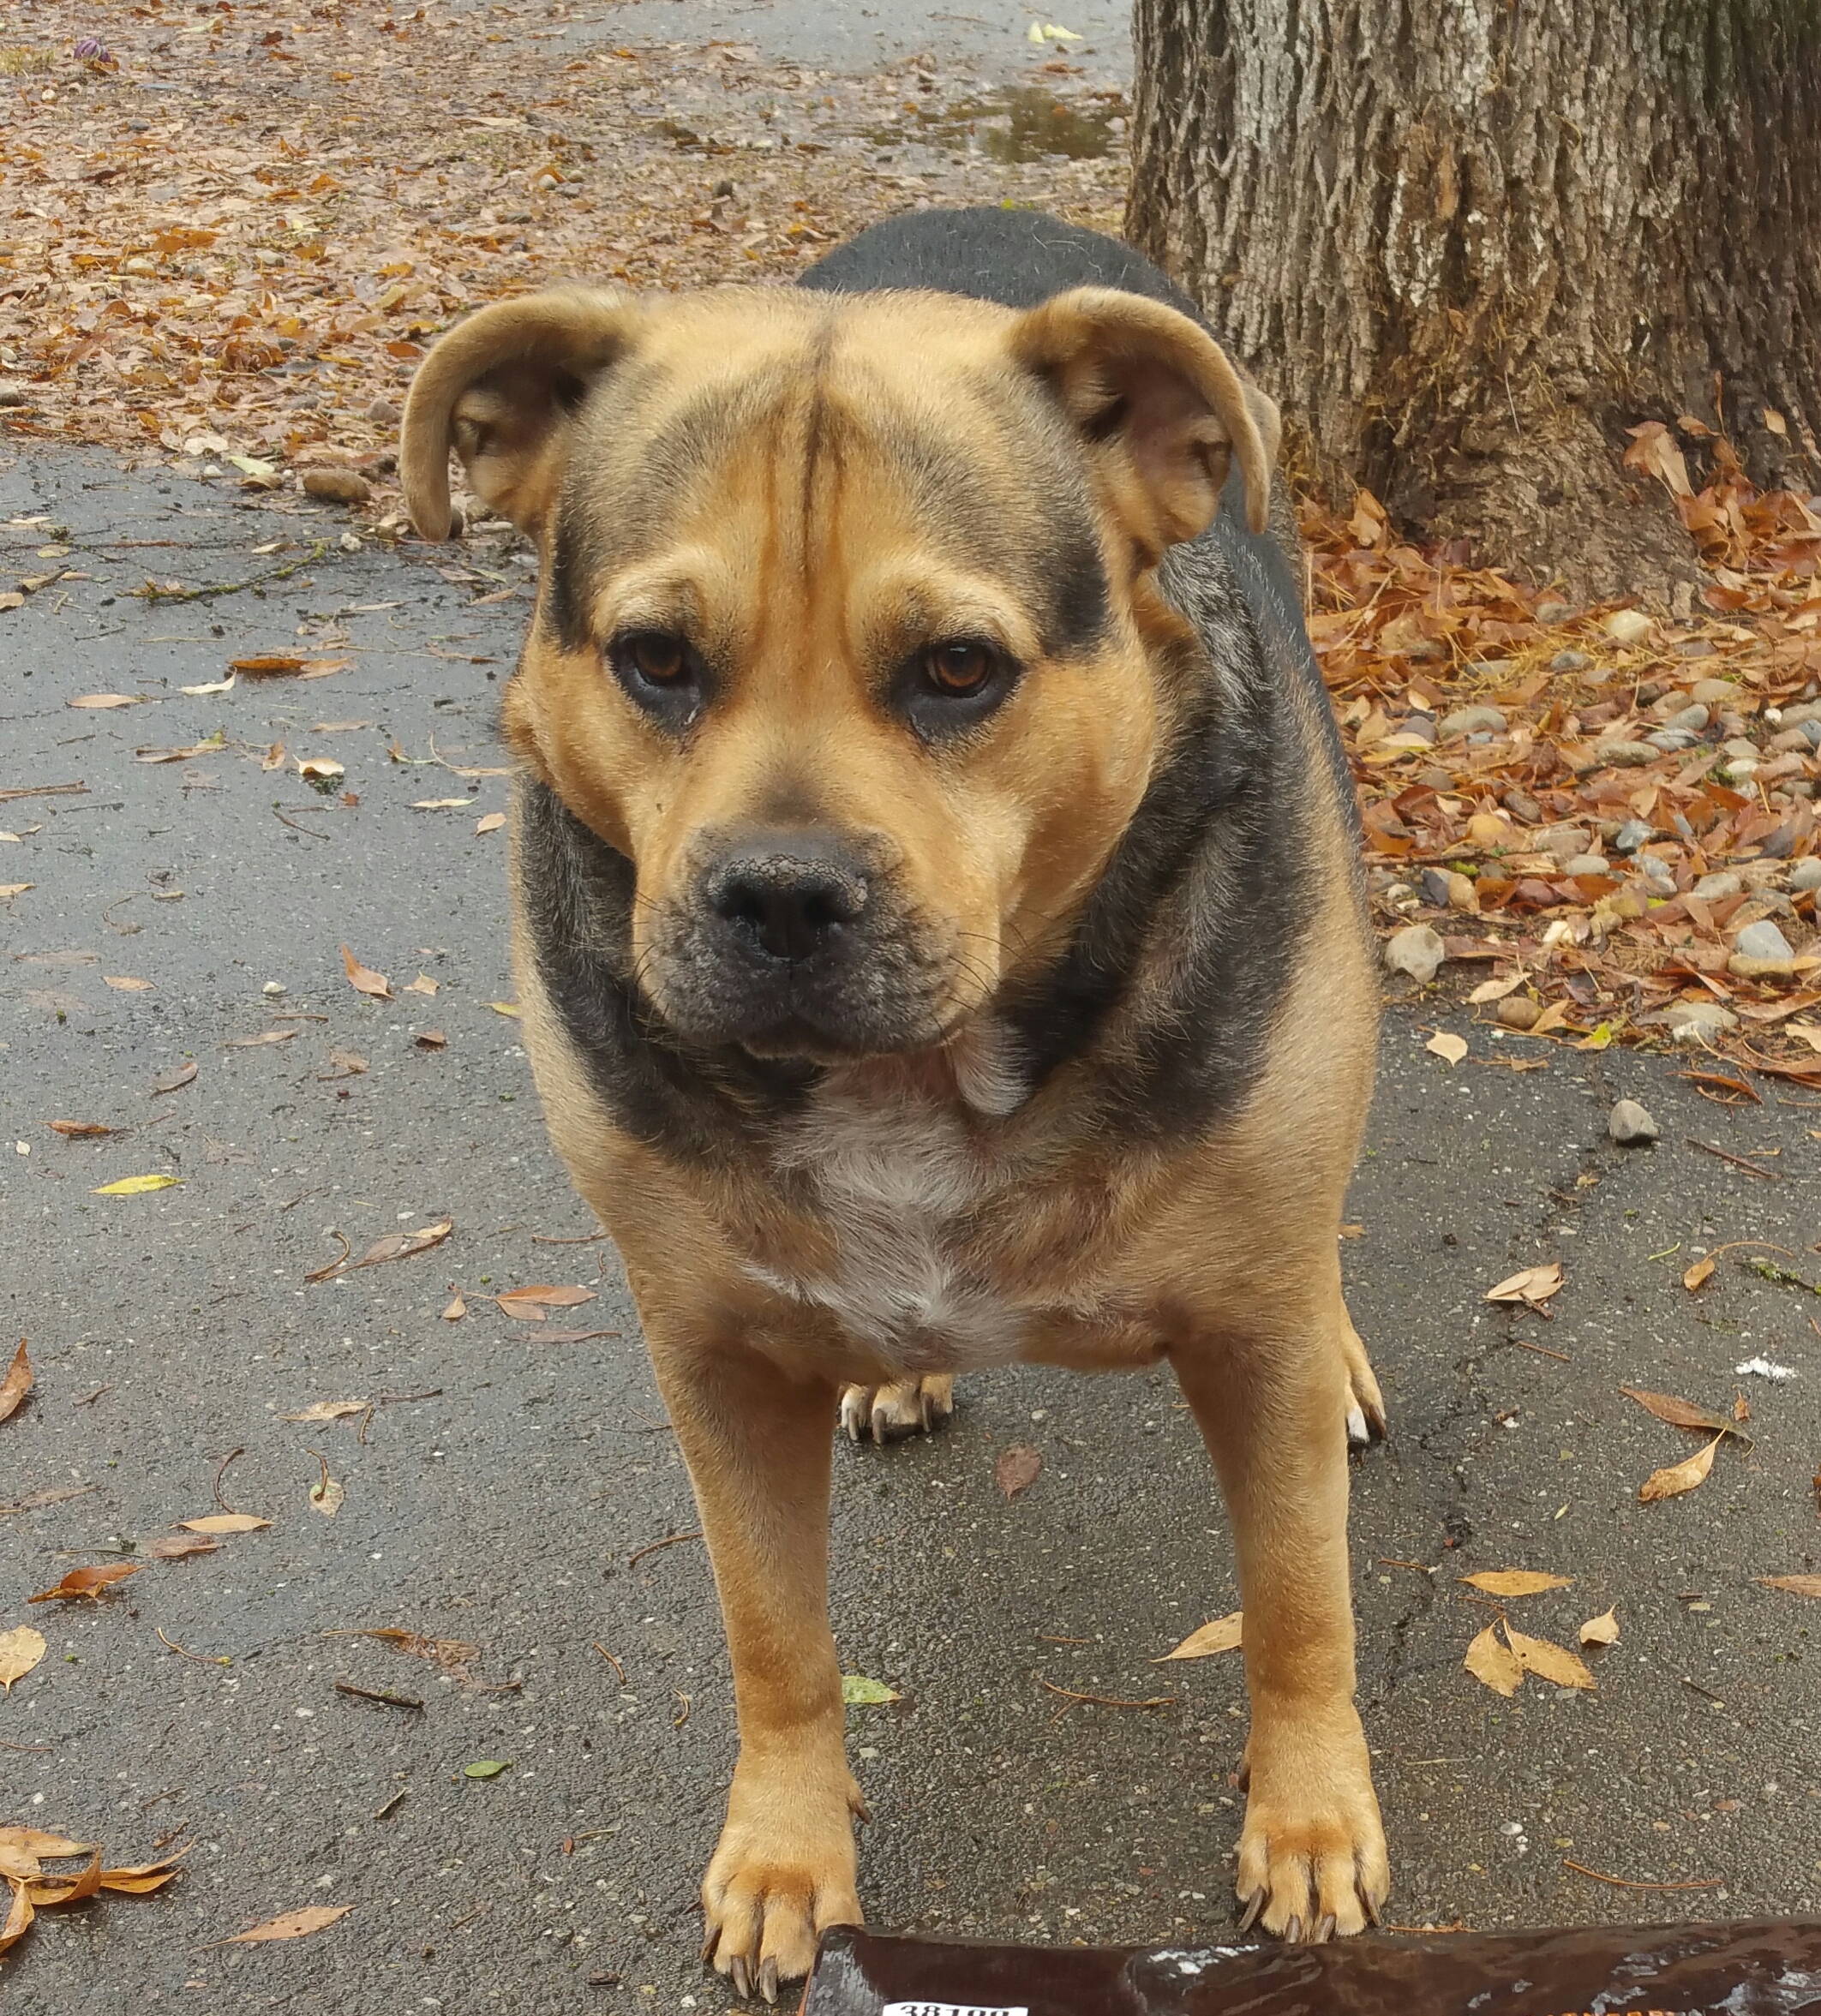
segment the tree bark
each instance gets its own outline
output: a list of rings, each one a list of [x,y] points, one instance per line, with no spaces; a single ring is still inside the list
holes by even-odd
[[[1620,470],[1626,425],[1687,416],[1728,435],[1760,485],[1813,490],[1821,482],[1821,14],[1816,0],[1450,0],[1421,9],[1403,0],[1138,0],[1129,240],[1184,282],[1237,354],[1284,404],[1299,470],[1342,504],[1363,483],[1412,531],[1471,539],[1477,555],[1605,595],[1692,576],[1692,553],[1658,488]]]

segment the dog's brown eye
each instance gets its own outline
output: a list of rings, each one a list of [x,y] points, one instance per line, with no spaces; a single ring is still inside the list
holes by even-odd
[[[925,655],[925,667],[929,681],[940,693],[962,698],[976,693],[987,684],[997,667],[996,655],[985,645],[976,643],[953,643],[932,648]]]
[[[681,639],[666,633],[649,632],[634,635],[625,644],[626,655],[639,677],[655,685],[668,685],[680,679],[686,668],[686,655]]]

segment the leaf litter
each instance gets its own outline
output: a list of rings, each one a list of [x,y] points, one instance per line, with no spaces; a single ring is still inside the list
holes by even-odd
[[[182,1873],[178,1866],[189,1846],[140,1865],[105,1866],[99,1845],[69,1839],[24,1825],[0,1825],[0,1878],[9,1892],[9,1905],[0,1929],[0,1955],[16,1944],[28,1931],[39,1910],[59,1908],[93,1899],[104,1892],[144,1895],[156,1890]],[[82,1869],[69,1874],[46,1871],[43,1863],[78,1857],[87,1857]]]
[[[21,1337],[3,1379],[0,1379],[0,1421],[3,1421],[17,1411],[33,1388],[35,1378],[27,1355],[27,1340]]]

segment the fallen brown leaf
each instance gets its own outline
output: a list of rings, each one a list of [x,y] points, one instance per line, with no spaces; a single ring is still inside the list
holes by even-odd
[[[440,991],[440,984],[420,971],[416,978],[403,989],[403,992],[434,996]]]
[[[1470,1046],[1465,1039],[1457,1035],[1444,1032],[1435,1034],[1423,1047],[1427,1051],[1441,1058],[1452,1068],[1465,1058],[1469,1053]]]
[[[0,1633],[0,1688],[9,1694],[12,1684],[33,1671],[45,1655],[46,1643],[43,1635],[32,1627],[21,1625]]]
[[[1642,1502],[1653,1502],[1693,1490],[1707,1479],[1712,1467],[1715,1451],[1724,1434],[1716,1434],[1711,1442],[1682,1463],[1654,1472],[1639,1488],[1638,1496]]]
[[[294,1028],[267,1030],[254,1035],[227,1040],[223,1046],[228,1048],[258,1047],[284,1043],[294,1039],[297,1032]]]
[[[1507,1620],[1501,1620],[1511,1651],[1524,1671],[1556,1684],[1588,1691],[1596,1688],[1595,1677],[1577,1654],[1550,1642],[1531,1637],[1514,1629]]]
[[[1617,1642],[1620,1635],[1614,1606],[1607,1612],[1584,1622],[1579,1628],[1578,1639],[1582,1646],[1608,1646]]]
[[[1236,1612],[1204,1624],[1170,1652],[1151,1663],[1165,1663],[1174,1660],[1193,1660],[1215,1655],[1237,1648],[1242,1644],[1243,1612]]]
[[[344,943],[340,948],[347,978],[355,989],[374,998],[390,999],[393,997],[389,980],[383,975],[361,964]]]
[[[429,1029],[422,1032],[414,1038],[416,1047],[428,1050],[440,1050],[446,1047],[446,1036],[445,1032],[440,1029]]]
[[[72,699],[66,703],[72,709],[95,710],[116,709],[146,703],[146,697],[105,693],[81,697]]]
[[[220,1550],[219,1540],[201,1536],[168,1535],[157,1537],[143,1544],[141,1551],[152,1558],[168,1559],[182,1558],[191,1555],[211,1553]]]
[[[1463,1660],[1465,1670],[1494,1691],[1509,1699],[1523,1684],[1524,1668],[1509,1648],[1500,1641],[1496,1619],[1472,1639]]]
[[[467,1313],[466,1303],[461,1294],[458,1293],[452,1298],[441,1313],[442,1319],[453,1322],[464,1319]]]
[[[482,816],[477,822],[475,829],[476,836],[484,836],[498,830],[506,825],[506,815],[499,811]]]
[[[1710,1257],[1701,1259],[1690,1266],[1683,1274],[1682,1284],[1690,1293],[1697,1290],[1714,1274],[1716,1264]]]
[[[27,1825],[0,1825],[0,1847],[22,1851],[35,1857],[57,1858],[88,1854],[95,1851],[99,1845],[90,1841],[81,1841],[37,1829]]]
[[[1007,1500],[1014,1499],[1034,1482],[1043,1466],[1041,1451],[1029,1445],[1012,1445],[1001,1452],[995,1467],[995,1481]]]
[[[1776,1576],[1761,1576],[1756,1579],[1761,1587],[1821,1600],[1821,1575],[1807,1574]]]
[[[1570,1579],[1542,1571],[1511,1570],[1477,1572],[1457,1579],[1489,1594],[1506,1598],[1517,1598],[1572,1586]]]
[[[1621,1385],[1620,1392],[1637,1402],[1656,1418],[1671,1426],[1710,1433],[1730,1432],[1730,1423],[1692,1403],[1671,1395]]]
[[[355,1907],[350,1904],[338,1906],[314,1905],[295,1910],[224,1940],[211,1942],[204,1950],[234,1943],[256,1943],[292,1940],[312,1934],[337,1922]]]
[[[204,1534],[243,1534],[269,1528],[273,1522],[255,1515],[234,1512],[224,1512],[177,1522],[183,1530]]]
[[[0,1380],[0,1421],[4,1421],[17,1410],[33,1385],[34,1377],[28,1358],[27,1339],[21,1338],[3,1380]]]
[[[23,1883],[9,1879],[12,1903],[3,1923],[0,1923],[0,1955],[4,1953],[22,1937],[33,1921],[34,1912]]]
[[[198,1066],[195,1061],[189,1061],[154,1080],[153,1090],[154,1096],[173,1092],[191,1083],[198,1075]]]
[[[68,1138],[97,1138],[109,1136],[117,1130],[104,1124],[63,1120],[54,1120],[47,1123],[51,1130]]]
[[[291,1422],[326,1422],[364,1413],[370,1403],[362,1398],[340,1401],[324,1401],[314,1403],[300,1413],[280,1415],[281,1420]]]
[[[1553,1262],[1527,1267],[1505,1279],[1484,1294],[1487,1301],[1520,1301],[1533,1307],[1546,1301],[1560,1290],[1565,1278],[1561,1265]]]
[[[108,1588],[140,1571],[141,1564],[129,1562],[114,1562],[72,1570],[53,1587],[27,1598],[28,1603],[34,1604],[52,1600],[72,1600],[88,1597],[99,1600]]]
[[[104,982],[110,989],[124,991],[141,991],[153,990],[154,984],[146,979],[125,976],[111,976],[103,975]]]

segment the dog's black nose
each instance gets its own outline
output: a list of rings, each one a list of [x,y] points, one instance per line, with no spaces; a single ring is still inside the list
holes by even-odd
[[[709,873],[705,894],[712,912],[770,960],[802,963],[826,948],[841,930],[858,919],[868,896],[865,872],[837,840],[806,832],[752,836],[722,858]]]

